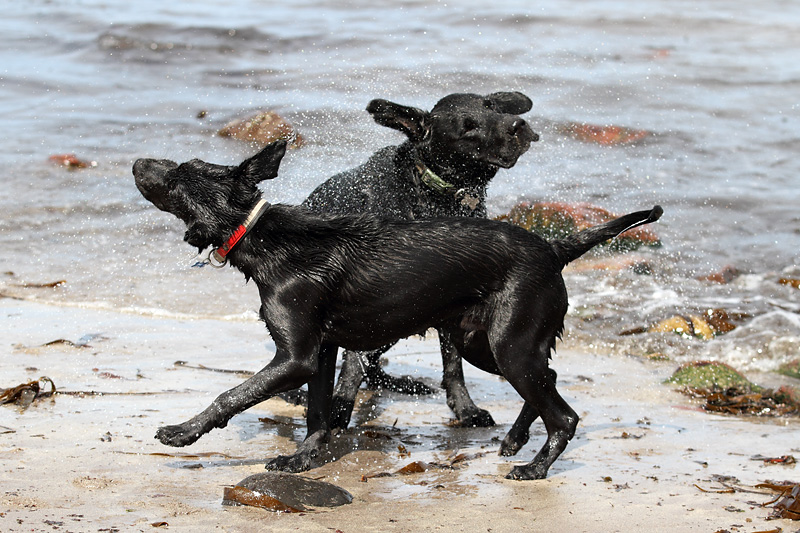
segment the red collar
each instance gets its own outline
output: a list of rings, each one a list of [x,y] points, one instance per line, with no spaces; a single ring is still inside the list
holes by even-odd
[[[208,261],[212,266],[221,267],[225,265],[227,261],[227,256],[237,243],[241,240],[269,207],[269,203],[265,199],[260,199],[259,201],[242,224],[238,226],[224,244],[209,254]]]

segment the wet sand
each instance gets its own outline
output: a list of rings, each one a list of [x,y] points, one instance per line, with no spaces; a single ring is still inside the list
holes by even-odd
[[[752,456],[798,455],[798,421],[747,420],[702,413],[692,401],[660,383],[675,369],[675,363],[577,353],[562,345],[554,361],[563,395],[582,418],[577,434],[544,481],[522,482],[503,479],[513,465],[529,461],[544,438],[541,423],[536,423],[531,441],[515,458],[498,458],[499,441],[513,420],[521,402],[503,381],[468,367],[466,380],[478,404],[491,410],[499,427],[487,429],[454,428],[442,393],[423,398],[365,394],[356,416],[360,430],[337,439],[338,460],[304,474],[342,486],[354,496],[352,505],[298,514],[280,514],[256,508],[221,506],[223,488],[262,471],[264,458],[292,451],[304,434],[303,409],[275,399],[262,403],[185,449],[171,449],[152,439],[158,425],[182,421],[206,406],[218,393],[242,381],[240,376],[174,366],[176,360],[212,367],[257,371],[274,350],[262,324],[254,320],[215,321],[44,304],[0,298],[0,388],[48,375],[60,390],[117,393],[98,396],[61,395],[36,402],[22,413],[17,406],[0,406],[0,531],[318,531],[322,532],[397,531],[720,531],[795,531],[799,524],[787,520],[765,521],[772,509],[759,507],[773,497],[753,492],[716,493],[725,487],[717,476],[736,476],[727,484],[749,489],[766,480],[800,480],[797,466],[768,465]],[[435,384],[438,379],[435,337],[401,342],[387,369],[394,374],[415,374]],[[442,462],[457,452],[477,456],[453,467],[404,476],[366,478],[380,472],[394,472],[413,461]],[[341,450],[354,446],[362,448],[346,455]]]

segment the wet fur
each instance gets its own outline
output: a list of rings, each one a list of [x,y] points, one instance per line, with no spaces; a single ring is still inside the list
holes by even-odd
[[[486,188],[499,169],[512,167],[539,137],[519,115],[530,110],[533,104],[528,97],[518,92],[499,92],[486,95],[455,93],[443,98],[429,111],[380,99],[372,100],[366,108],[376,122],[401,132],[408,138],[403,144],[380,149],[362,165],[334,176],[317,187],[302,204],[319,213],[353,214],[368,213],[405,220],[449,216],[486,217]],[[341,370],[334,395],[331,424],[336,428],[346,428],[350,420],[358,389],[365,379],[370,387],[418,394],[432,391],[427,387],[409,378],[396,378],[383,372],[378,359],[395,343],[391,342],[377,350],[357,353],[345,350]],[[491,426],[495,423],[489,412],[476,406],[466,389],[460,355],[445,330],[438,329],[444,369],[442,383],[447,395],[447,402],[462,426]],[[417,166],[421,163],[454,187],[453,191],[441,193],[422,182]],[[473,203],[463,201],[467,194]]]
[[[330,412],[338,347],[368,351],[436,325],[449,333],[461,356],[480,369],[504,376],[525,401],[521,419],[541,416],[548,433],[546,443],[530,463],[515,467],[507,477],[518,479],[542,479],[574,434],[579,417],[557,393],[554,377],[548,366],[550,354],[563,328],[568,296],[561,274],[563,266],[593,246],[629,228],[659,219],[661,208],[634,213],[551,243],[516,226],[477,218],[459,218],[400,221],[367,216],[325,216],[297,206],[272,205],[228,257],[232,265],[257,284],[261,300],[261,315],[276,345],[274,358],[250,379],[217,397],[208,408],[184,423],[160,428],[155,437],[169,446],[188,446],[213,429],[225,427],[232,416],[278,393],[309,384],[308,435],[293,456],[280,456],[267,463],[267,468],[294,472],[307,470],[330,436]],[[140,159],[132,167],[138,189],[158,208],[178,216],[187,224],[186,241],[200,250],[221,245],[260,198],[257,182],[275,177],[286,145],[279,141],[238,166],[224,167],[195,160],[179,165],[167,160]]]

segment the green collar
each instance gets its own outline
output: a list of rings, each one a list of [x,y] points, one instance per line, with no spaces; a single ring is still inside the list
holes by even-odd
[[[455,187],[444,180],[431,170],[422,162],[418,162],[415,167],[419,173],[421,181],[430,188],[439,193],[444,194],[452,191]]]
[[[450,183],[444,180],[430,169],[422,162],[417,162],[415,166],[419,174],[420,180],[431,189],[442,195],[449,194],[453,195],[462,205],[472,211],[476,209],[479,203],[479,198],[471,194],[464,188],[458,189]]]

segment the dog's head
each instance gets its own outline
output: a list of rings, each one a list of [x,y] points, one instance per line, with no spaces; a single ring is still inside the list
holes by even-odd
[[[405,134],[418,149],[428,164],[461,172],[485,172],[514,166],[519,158],[539,137],[519,115],[530,110],[533,102],[520,92],[499,92],[484,96],[460,93],[452,94],[441,99],[430,112],[380,99],[372,100],[366,109],[377,123],[400,131]]]
[[[229,235],[230,231],[241,223],[261,196],[257,185],[261,180],[276,178],[280,162],[285,153],[286,141],[279,141],[265,147],[262,151],[238,165],[232,166],[212,164],[196,159],[180,164],[169,160],[139,159],[133,164],[133,173],[137,187],[144,197],[158,208],[174,215],[183,221],[187,227],[184,240],[202,251],[209,246],[220,246]]]

